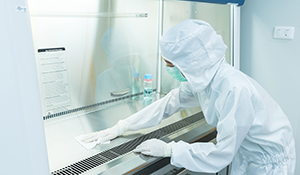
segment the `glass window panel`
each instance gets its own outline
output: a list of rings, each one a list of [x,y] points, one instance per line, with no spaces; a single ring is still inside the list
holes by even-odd
[[[121,96],[111,96],[111,92],[121,92],[130,91],[125,96],[132,94],[142,92],[142,85],[144,74],[149,73],[153,74],[153,87],[156,88],[156,71],[158,40],[158,2],[151,0],[99,0],[91,0],[87,1],[77,0],[73,1],[67,0],[29,0],[36,58],[39,76],[43,110],[43,115],[47,115],[77,108],[84,107],[97,103],[119,98]],[[133,92],[132,84],[134,76],[140,77],[140,88],[135,87]],[[38,49],[44,49],[52,47],[51,53],[44,53],[38,52]],[[53,48],[64,48],[64,51],[56,51]],[[57,54],[61,55],[59,59],[54,59]],[[50,69],[45,69],[45,64]],[[48,61],[44,62],[46,56]]]

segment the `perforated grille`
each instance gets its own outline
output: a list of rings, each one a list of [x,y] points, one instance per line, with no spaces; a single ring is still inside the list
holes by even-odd
[[[43,116],[43,120],[46,120],[54,118],[68,114],[72,113],[76,113],[76,112],[90,109],[111,103],[112,103],[126,99],[128,99],[137,96],[143,95],[143,92],[140,92],[140,93],[128,95],[123,97],[111,99],[111,100],[101,102],[89,105],[76,108],[60,112],[53,114],[51,114]],[[153,89],[153,92],[156,92],[156,89]]]
[[[58,170],[51,173],[53,175],[74,175],[81,174],[90,170],[105,163],[118,157],[131,151],[144,141],[145,141],[149,139],[156,138],[158,139],[181,129],[187,126],[204,118],[203,113],[199,113],[179,121],[147,134],[117,146],[105,151],[99,153],[95,155],[75,163]]]

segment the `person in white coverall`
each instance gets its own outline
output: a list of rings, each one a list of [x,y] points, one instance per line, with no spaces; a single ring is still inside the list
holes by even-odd
[[[225,61],[225,52],[227,48],[222,39],[209,24],[203,21],[190,19],[182,22],[166,31],[162,37],[160,43],[162,56],[166,61],[167,71],[175,78],[182,82],[179,88],[174,89],[163,98],[153,103],[144,109],[121,121],[111,128],[86,135],[82,141],[87,142],[96,140],[100,143],[114,138],[131,129],[131,131],[154,126],[158,124],[165,118],[183,109],[201,105],[207,123],[217,128],[216,144],[210,143],[194,143],[190,144],[183,141],[166,143],[157,139],[146,140],[133,151],[147,155],[160,157],[171,157],[171,164],[178,167],[183,167],[189,170],[197,172],[216,173],[232,163],[231,174],[236,175],[244,174],[251,175],[263,175],[267,174],[282,175],[293,175],[295,167],[295,145],[291,125],[281,108],[261,86],[251,78],[234,68]]]

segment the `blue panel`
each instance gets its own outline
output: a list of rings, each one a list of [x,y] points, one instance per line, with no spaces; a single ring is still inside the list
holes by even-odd
[[[220,4],[235,3],[239,5],[239,6],[243,5],[245,0],[182,0],[184,1],[188,1],[203,2],[216,3]]]

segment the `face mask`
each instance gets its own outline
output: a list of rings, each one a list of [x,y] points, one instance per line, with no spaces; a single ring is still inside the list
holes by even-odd
[[[181,82],[187,81],[188,80],[184,77],[183,76],[180,71],[177,67],[171,67],[165,66],[167,72],[175,79]]]

